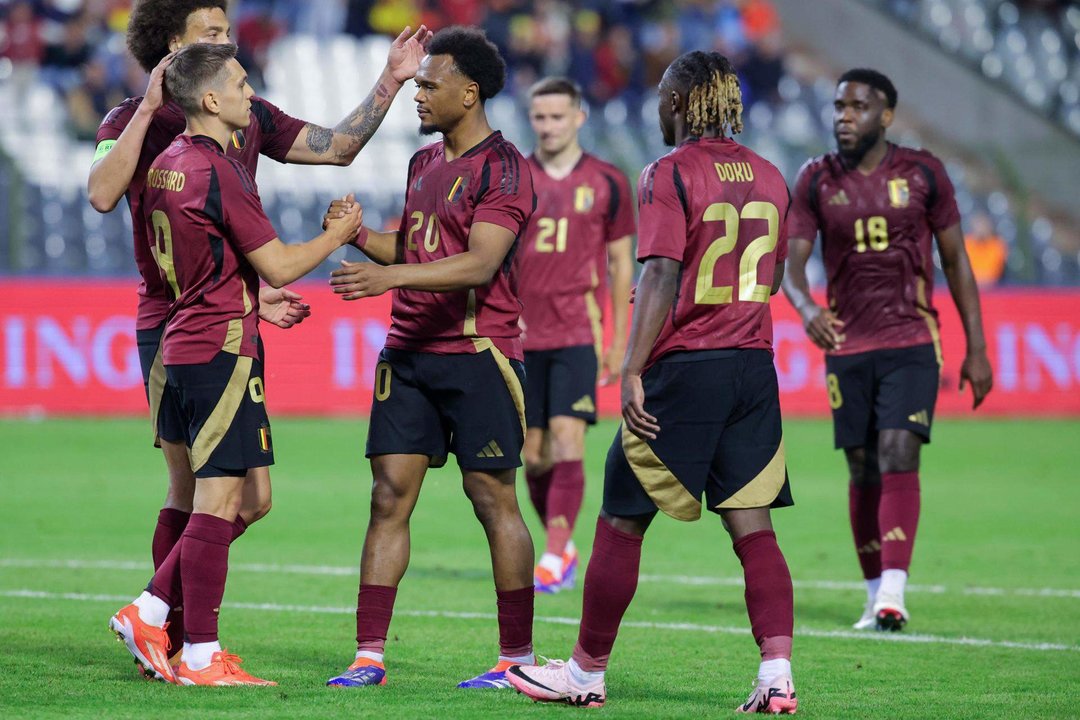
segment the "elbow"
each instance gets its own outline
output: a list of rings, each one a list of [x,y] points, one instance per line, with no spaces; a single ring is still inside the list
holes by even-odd
[[[260,277],[271,287],[279,290],[294,280],[279,271],[275,270],[267,273],[260,273]]]
[[[107,213],[112,211],[118,203],[119,198],[111,199],[103,197],[101,193],[96,191],[92,188],[88,188],[88,197],[90,205],[99,213]]]
[[[490,284],[495,277],[498,270],[498,266],[493,268],[479,267],[470,275],[467,281],[469,289],[484,286]]]

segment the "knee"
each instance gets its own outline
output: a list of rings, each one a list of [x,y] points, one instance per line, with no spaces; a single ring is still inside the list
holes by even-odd
[[[551,441],[551,458],[553,463],[581,460],[584,453],[584,432],[573,427],[557,430],[553,429]]]
[[[911,433],[906,433],[911,437],[906,437],[900,434],[883,436],[880,441],[878,451],[878,463],[882,473],[907,472],[918,470],[921,441]]]
[[[260,499],[251,506],[242,508],[240,514],[248,525],[262,519],[268,515],[272,507],[272,502],[269,497],[264,499]]]
[[[373,484],[371,498],[370,513],[371,523],[393,521],[399,519],[402,495],[395,487],[393,483],[385,479],[376,479]]]
[[[543,456],[539,451],[526,448],[523,452],[523,458],[526,474],[532,476],[542,474],[546,469]]]

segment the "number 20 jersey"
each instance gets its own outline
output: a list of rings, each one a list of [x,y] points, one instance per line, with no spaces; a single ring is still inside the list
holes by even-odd
[[[682,264],[674,304],[651,351],[647,366],[672,352],[743,348],[772,349],[772,322],[768,303],[777,265],[787,256],[786,216],[790,198],[782,174],[769,162],[747,148],[728,138],[691,138],[644,169],[639,180],[639,261],[661,256]]]
[[[960,218],[953,187],[940,160],[927,151],[900,147],[890,143],[885,157],[869,175],[851,167],[835,152],[807,161],[798,175],[788,223],[789,237],[814,241],[820,229],[829,305],[844,324],[840,331],[847,337],[836,355],[933,343],[938,347],[938,315],[932,304],[933,278],[932,235],[959,222]]]

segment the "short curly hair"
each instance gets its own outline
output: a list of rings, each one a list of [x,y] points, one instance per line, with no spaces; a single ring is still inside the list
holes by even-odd
[[[498,94],[504,86],[506,74],[506,65],[495,44],[488,40],[483,30],[474,27],[458,26],[451,26],[436,33],[427,47],[427,54],[432,55],[451,55],[458,71],[478,84],[482,102]]]
[[[185,32],[189,15],[198,10],[212,8],[218,8],[227,13],[228,0],[139,0],[133,8],[127,30],[126,43],[130,52],[144,70],[149,72],[170,52],[169,43],[172,38]]]

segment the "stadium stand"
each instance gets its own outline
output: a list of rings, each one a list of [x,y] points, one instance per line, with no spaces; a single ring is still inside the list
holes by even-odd
[[[663,151],[655,126],[655,82],[670,58],[691,47],[712,47],[735,59],[748,97],[743,141],[777,164],[790,181],[805,158],[830,148],[832,88],[839,69],[784,47],[780,14],[768,0],[627,3],[436,0],[397,3],[347,2],[289,2],[262,0],[233,3],[233,26],[257,90],[293,116],[332,125],[360,101],[385,61],[389,32],[406,24],[464,22],[481,25],[502,49],[512,65],[509,90],[491,101],[490,117],[514,142],[531,146],[520,96],[534,79],[545,74],[568,73],[585,88],[592,113],[581,140],[635,177],[646,162]],[[0,4],[0,273],[42,275],[125,275],[133,273],[128,213],[97,214],[86,201],[85,178],[94,150],[86,135],[117,97],[141,94],[146,80],[123,49],[128,3],[68,0]],[[862,0],[884,13],[881,21],[911,23],[952,54],[956,62],[970,64],[1041,113],[1080,136],[1080,10],[1073,3],[988,0]],[[939,140],[933,127],[919,125],[917,108],[907,104],[891,137],[904,145],[928,144],[947,161],[965,220],[983,216],[1006,245],[1008,261],[999,282],[1007,284],[1080,285],[1080,244],[1074,219],[1052,213],[1025,189],[1006,185],[994,169]],[[363,200],[368,224],[396,226],[408,159],[425,140],[417,135],[410,88],[404,89],[373,142],[349,168],[283,166],[265,159],[259,169],[260,191],[269,215],[286,240],[304,238],[317,226],[325,203],[335,195],[353,191]],[[820,262],[810,267],[812,281],[822,282]]]

